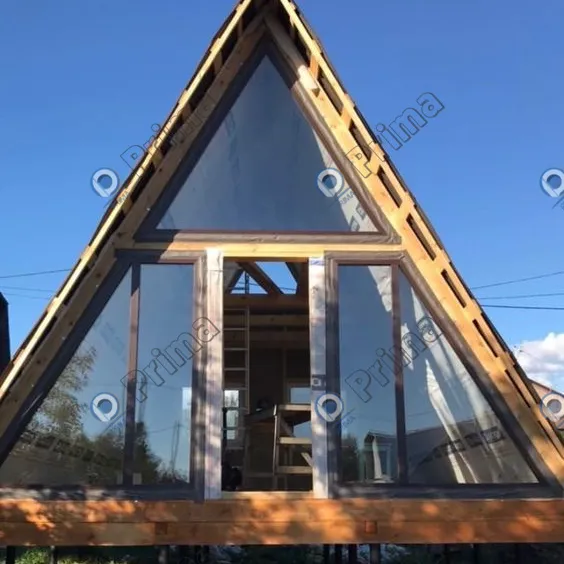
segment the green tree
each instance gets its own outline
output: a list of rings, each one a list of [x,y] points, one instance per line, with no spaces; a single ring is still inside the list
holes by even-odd
[[[88,408],[87,404],[78,402],[77,397],[87,384],[96,360],[96,351],[95,347],[91,347],[78,350],[74,355],[60,375],[30,423],[29,430],[39,430],[43,433],[50,433],[70,439],[77,439],[82,433],[82,417]]]

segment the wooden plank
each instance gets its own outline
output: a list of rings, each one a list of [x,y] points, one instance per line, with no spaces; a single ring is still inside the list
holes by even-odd
[[[298,437],[280,437],[279,440],[279,444],[284,445],[311,445],[312,443],[311,439]]]
[[[312,475],[312,468],[308,466],[278,466],[277,471],[278,474],[289,475]]]
[[[510,519],[500,521],[485,521],[479,522],[453,521],[449,523],[428,521],[424,522],[407,522],[400,524],[394,523],[378,522],[378,530],[376,542],[405,544],[488,543],[561,543],[564,538],[564,531],[560,522],[554,521],[537,522],[533,520],[517,521]]]
[[[258,311],[260,308],[269,309],[303,309],[307,311],[307,297],[303,297],[292,295],[277,296],[259,295],[224,295],[224,300],[225,306],[233,309],[247,307],[256,308]]]
[[[315,407],[321,396],[327,393],[326,378],[326,301],[325,262],[322,256],[310,259],[307,265],[308,271],[308,294],[310,318],[310,358],[311,414],[313,468],[312,481],[313,492],[316,498],[326,498],[329,494],[328,453],[327,440],[327,423],[319,414]]]
[[[233,274],[229,282],[226,287],[225,292],[230,294],[237,284],[238,281],[243,272],[243,269],[239,268]]]
[[[155,502],[139,501],[64,501],[0,500],[0,522],[33,523],[40,525],[63,523],[117,523],[220,522],[265,520],[267,514],[269,521],[311,520],[316,521],[330,521],[334,519],[349,519],[371,521],[383,520],[397,522],[431,521],[435,522],[528,520],[537,521],[551,521],[564,520],[564,499],[543,500],[525,499],[444,500],[422,499],[371,499],[361,498],[337,500],[315,499],[309,494],[294,494],[288,499],[283,499],[268,492],[256,492],[256,494],[241,493],[244,498],[198,502],[184,500]]]
[[[232,243],[222,242],[220,245],[225,257],[230,259],[243,258],[257,260],[290,259],[294,262],[307,262],[308,257],[321,256],[326,252],[399,252],[405,249],[400,245],[389,245],[369,243],[286,243],[259,242],[247,243]],[[120,245],[120,249],[157,250],[167,253],[203,251],[210,247],[218,247],[218,240],[211,240],[189,242],[185,241],[170,242],[130,243]]]
[[[235,522],[225,523],[207,523],[203,522],[148,524],[93,524],[73,523],[55,528],[47,526],[42,528],[30,523],[0,523],[0,543],[20,546],[126,546],[181,545],[245,545],[253,544],[260,545],[374,543],[420,544],[522,542],[533,543],[558,543],[564,541],[564,532],[560,521],[546,521],[542,522],[509,520],[494,522],[479,522],[453,521],[449,523],[432,521],[395,523],[335,519],[331,521],[285,522],[272,522],[265,520],[248,523]]]
[[[309,271],[307,264],[303,264],[301,268],[299,278],[297,284],[296,290],[296,294],[301,295],[307,295],[308,291],[308,287]]]
[[[221,499],[221,482],[222,454],[221,450],[223,418],[222,412],[223,404],[223,339],[213,339],[206,346],[206,364],[204,368],[206,392],[205,397],[206,423],[205,462],[205,496],[209,499]],[[207,270],[205,275],[207,284],[207,317],[219,326],[223,327],[223,257],[221,251],[215,247],[207,251],[206,258]]]
[[[343,521],[333,521],[330,526],[325,522],[311,522],[307,524],[300,522],[271,522],[265,520],[261,522],[249,523],[232,523],[220,526],[212,523],[182,524],[172,524],[168,526],[167,533],[159,536],[159,544],[178,544],[178,538],[195,539],[200,539],[198,544],[225,545],[277,545],[300,544],[317,544],[334,542],[336,539],[340,542],[354,542],[359,538],[367,542],[371,538],[371,534],[365,532],[365,526],[363,522]]]
[[[564,542],[564,529],[561,524],[564,513],[564,500],[455,500],[443,501],[421,500],[318,500],[305,496],[299,499],[273,494],[270,499],[248,498],[197,503],[187,501],[165,502],[28,502],[0,501],[0,542],[21,545],[91,545],[228,544],[362,543],[368,542],[413,543],[535,542]]]
[[[250,323],[251,327],[284,326],[289,327],[303,327],[308,328],[309,324],[309,316],[306,314],[293,314],[289,315],[285,314],[274,315],[256,314],[250,314]],[[225,327],[235,327],[237,322],[240,318],[240,316],[229,315],[227,312],[224,319]]]
[[[122,524],[110,523],[58,523],[57,527],[47,525],[39,526],[33,523],[12,523],[0,522],[0,544],[4,545],[9,544],[13,546],[149,546],[157,544],[156,530],[158,525],[146,523],[126,523]]]
[[[299,281],[300,267],[301,263],[285,262],[288,269],[292,275],[296,283],[300,282]]]

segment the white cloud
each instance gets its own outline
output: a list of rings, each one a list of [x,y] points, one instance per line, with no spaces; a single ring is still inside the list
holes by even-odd
[[[524,341],[515,347],[515,355],[517,359],[529,378],[551,387],[559,391],[564,391],[564,333],[549,333],[544,339],[535,341]]]

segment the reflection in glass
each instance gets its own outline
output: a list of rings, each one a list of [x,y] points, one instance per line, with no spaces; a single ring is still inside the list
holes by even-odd
[[[396,422],[393,359],[391,268],[387,266],[339,266],[338,281],[340,389],[344,407],[341,419],[341,459],[342,481],[371,483],[392,482],[397,479]]]
[[[244,429],[244,424],[243,417],[246,411],[245,408],[246,402],[244,389],[224,389],[224,424],[226,432],[226,438],[229,442],[230,447],[234,446],[235,442],[242,444]]]
[[[375,232],[376,228],[350,187],[343,182],[341,188],[331,185],[332,176],[320,178],[321,189],[318,184],[318,175],[327,168],[338,168],[332,158],[296,103],[286,84],[269,58],[265,57],[261,62],[213,137],[158,226],[162,229],[254,231],[259,230],[275,232],[292,231]]]
[[[141,265],[137,382],[136,431],[134,461],[134,480],[136,484],[185,483],[190,482],[190,458],[192,395],[192,356],[201,347],[193,336],[193,265]]]
[[[0,482],[4,486],[28,486],[35,485],[52,486],[75,485],[105,486],[121,484],[123,462],[125,389],[121,381],[126,374],[130,323],[131,274],[127,273],[94,324],[61,374],[0,469]],[[118,410],[115,416],[108,422],[97,417],[91,407],[92,400],[101,393],[113,395],[117,399]],[[109,402],[100,402],[99,407],[104,414],[109,414]]]
[[[402,328],[402,348],[405,357],[404,376],[408,469],[410,483],[431,485],[509,483],[529,483],[538,481],[455,352],[423,306],[409,282],[402,273],[400,280],[400,293]]]

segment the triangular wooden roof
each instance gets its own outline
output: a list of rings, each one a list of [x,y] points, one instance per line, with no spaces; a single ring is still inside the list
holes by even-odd
[[[107,211],[79,260],[3,373],[0,386],[0,436],[4,432],[31,388],[35,385],[45,369],[55,359],[97,290],[116,262],[116,251],[134,247],[138,230],[190,149],[191,144],[218,100],[266,33],[295,72],[298,80],[334,137],[335,142],[356,168],[365,167],[362,182],[393,229],[389,235],[390,250],[406,254],[424,279],[449,319],[454,323],[479,364],[487,374],[541,457],[560,484],[564,484],[564,447],[555,429],[539,410],[539,398],[508,346],[496,331],[472,294],[459,276],[436,233],[332,68],[322,46],[292,0],[242,0],[236,6],[212,41],[194,75],[183,91],[160,132]],[[180,128],[184,129],[183,140],[173,138]],[[359,165],[358,157],[362,153],[364,161]],[[213,241],[212,237],[193,239]]]

